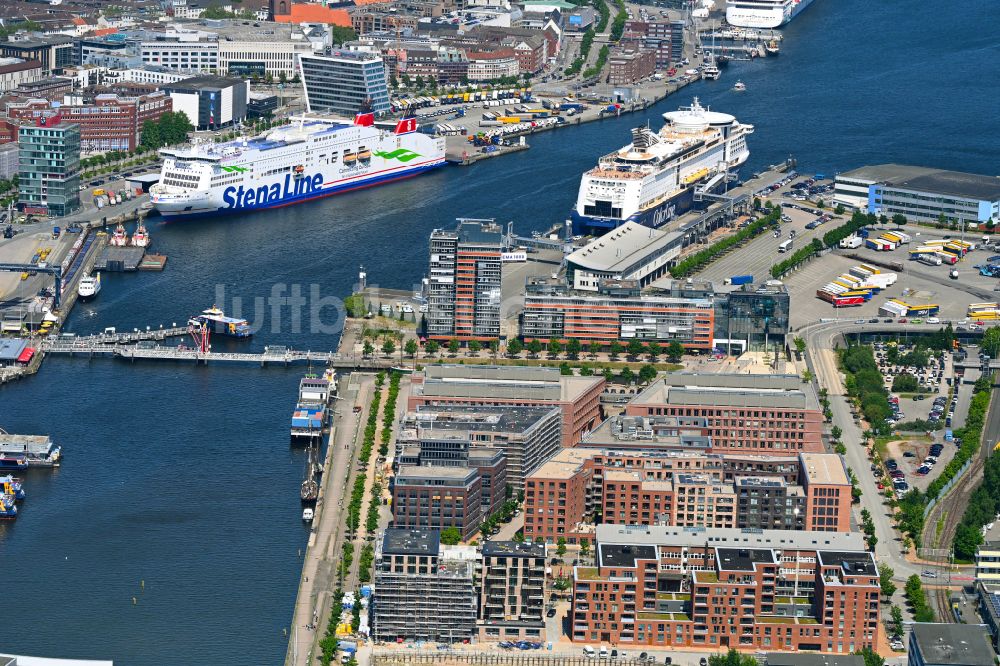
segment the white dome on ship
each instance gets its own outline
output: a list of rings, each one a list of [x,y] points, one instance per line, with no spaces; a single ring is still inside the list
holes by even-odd
[[[701,106],[697,97],[692,102],[691,107],[683,108],[677,111],[663,113],[664,120],[678,130],[703,128],[707,126],[717,126],[730,125],[735,121],[735,117],[729,114],[711,111]]]

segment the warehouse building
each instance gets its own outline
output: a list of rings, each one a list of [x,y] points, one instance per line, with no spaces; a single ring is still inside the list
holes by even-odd
[[[566,268],[567,283],[575,290],[597,292],[600,280],[636,280],[640,287],[644,287],[667,273],[668,265],[680,254],[684,235],[679,232],[666,232],[628,221],[566,257]]]
[[[1000,178],[990,176],[899,164],[885,164],[864,167],[836,175],[834,202],[857,209],[890,217],[900,213],[910,220],[934,222],[942,218],[960,223],[980,224],[991,220],[1000,224]]]

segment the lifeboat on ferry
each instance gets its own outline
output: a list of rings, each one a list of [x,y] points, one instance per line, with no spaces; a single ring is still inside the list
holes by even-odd
[[[371,151],[367,149],[364,149],[359,151],[358,155],[358,159],[363,161],[367,161],[371,159],[372,155]]]
[[[352,164],[356,162],[359,156],[355,153],[346,153],[344,156],[344,164]]]

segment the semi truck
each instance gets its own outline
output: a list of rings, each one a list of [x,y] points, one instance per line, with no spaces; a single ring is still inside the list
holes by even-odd
[[[839,242],[839,248],[854,249],[860,247],[864,242],[862,238],[858,236],[850,236],[843,239]]]
[[[733,276],[724,280],[724,284],[729,285],[733,285],[735,286],[749,284],[753,282],[753,275],[736,275],[738,276]]]

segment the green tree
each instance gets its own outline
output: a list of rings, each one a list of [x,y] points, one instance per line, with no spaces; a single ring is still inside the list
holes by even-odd
[[[461,345],[457,338],[451,338],[448,343],[448,350],[452,356],[457,355]]]
[[[386,339],[383,343],[382,347],[382,351],[386,356],[390,356],[394,353],[396,348],[394,342],[390,339]]]
[[[521,341],[517,338],[512,338],[507,344],[506,349],[507,356],[518,357],[523,350],[523,345]]]
[[[160,126],[158,122],[154,120],[145,120],[142,126],[140,144],[149,148],[156,149],[163,145],[160,130]],[[99,163],[95,156],[94,163]]]
[[[627,366],[621,370],[620,377],[623,382],[628,385],[632,384],[635,378],[634,372]]]
[[[673,341],[667,346],[666,355],[670,362],[675,363],[679,362],[682,358],[685,350],[682,344],[676,341]]]
[[[919,391],[919,383],[916,377],[908,373],[902,373],[895,376],[892,383],[892,391],[907,393]]]
[[[634,339],[629,342],[627,348],[627,352],[631,357],[636,358],[643,353],[644,347],[642,343],[635,339]]]
[[[601,347],[600,343],[596,341],[591,341],[588,346],[588,351],[592,358],[596,358],[596,356],[601,352]]]
[[[907,224],[907,219],[905,215],[897,213],[893,215],[891,219],[893,223],[897,225],[897,227],[901,227]]]
[[[363,356],[367,357],[371,356],[374,352],[374,347],[370,341],[365,340],[363,347]]]
[[[468,349],[471,354],[476,355],[481,351],[482,345],[480,341],[476,340],[470,340],[468,343]]]
[[[418,343],[412,338],[407,340],[404,347],[406,354],[413,358],[416,354],[418,350]]]
[[[708,666],[757,666],[757,661],[752,655],[739,653],[736,649],[730,648],[726,654],[721,654],[713,655],[708,658]]]
[[[843,215],[846,211],[845,207],[841,204],[837,204],[835,208],[834,209],[834,213],[837,215]]]
[[[894,635],[898,636],[902,634],[904,618],[902,610],[898,605],[893,605],[891,609],[890,629]]]
[[[609,345],[610,356],[612,360],[616,360],[621,354],[623,350],[623,346],[619,341],[615,340]]]
[[[582,350],[582,344],[579,339],[575,338],[570,338],[567,343],[566,349],[571,358],[577,359]]]
[[[864,659],[865,666],[885,666],[885,659],[869,647],[867,646],[860,650],[853,653],[860,656]]]
[[[434,356],[438,353],[440,349],[440,345],[437,341],[433,340],[428,340],[425,345],[425,352],[427,355]]]
[[[461,542],[462,538],[461,532],[457,527],[448,527],[442,530],[440,534],[440,542],[445,545],[456,545]]]
[[[489,342],[489,348],[491,353],[495,359],[499,353],[500,343],[499,339],[494,339]]]
[[[532,357],[537,358],[542,351],[543,350],[543,346],[540,340],[536,339],[532,339],[527,346],[529,352]]]
[[[639,380],[642,384],[647,384],[654,380],[657,374],[655,367],[651,364],[644,364],[640,369],[638,374]]]
[[[559,537],[557,544],[557,555],[561,557],[565,555],[567,551],[567,546],[565,537]]]
[[[897,587],[893,581],[894,570],[885,563],[880,563],[878,566],[879,581],[881,593],[884,598],[891,598],[896,591]]]
[[[658,342],[650,341],[646,347],[646,351],[649,356],[651,361],[655,362],[660,354],[662,354],[662,349]]]
[[[804,353],[806,349],[806,343],[804,339],[800,337],[795,337],[793,341],[795,348],[797,354],[801,357]]]
[[[992,358],[996,359],[1000,353],[1000,327],[990,327],[985,332],[982,339],[981,345],[982,351]]]
[[[831,435],[833,439],[839,441],[841,438],[843,433],[842,429],[838,426],[834,425],[831,429]]]
[[[553,357],[557,357],[562,351],[563,347],[561,343],[558,339],[553,338],[549,340],[547,348],[549,355]]]

